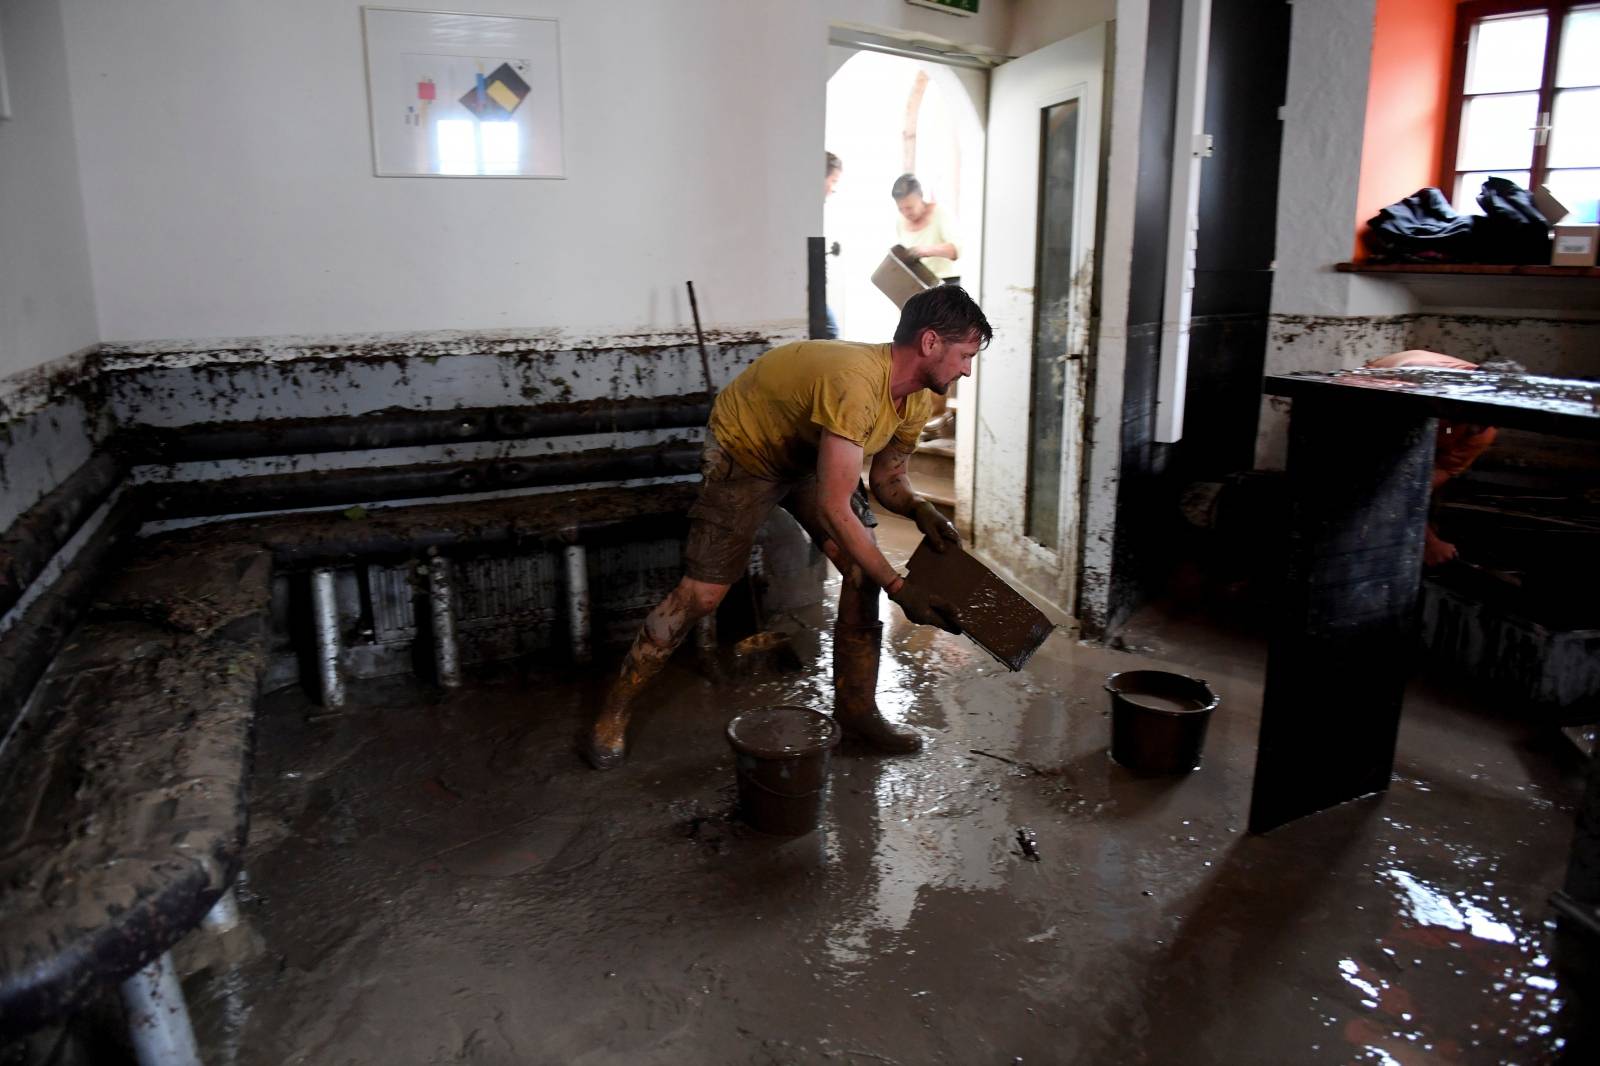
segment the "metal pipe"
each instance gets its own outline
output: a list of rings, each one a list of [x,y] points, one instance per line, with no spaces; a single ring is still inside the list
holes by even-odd
[[[178,518],[318,507],[532,487],[673,476],[698,472],[702,445],[690,442],[674,442],[638,448],[516,460],[502,459],[333,470],[322,470],[141,486],[138,495],[153,517]]]
[[[324,567],[312,571],[312,598],[323,706],[330,708],[341,708],[345,701],[345,688],[340,663],[340,631],[335,586],[335,570]]]
[[[0,539],[0,615],[16,605],[28,588],[101,505],[106,502],[123,478],[124,470],[119,458],[102,451],[89,459],[58,486],[17,518]]]
[[[453,563],[449,560],[437,554],[437,549],[432,549],[426,567],[428,581],[437,683],[442,687],[451,688],[459,687],[461,683],[460,663],[455,619]]]
[[[15,623],[0,638],[0,752],[4,749],[23,712],[32,691],[94,595],[100,576],[138,527],[137,513],[126,496],[111,505],[108,512],[55,582],[28,605],[19,607]]]
[[[356,416],[212,423],[173,428],[148,427],[123,430],[117,437],[118,447],[141,462],[172,462],[373,449],[421,445],[703,426],[711,406],[703,393],[677,396],[520,407],[459,409],[452,411],[388,411]]]
[[[200,1066],[200,1060],[186,1004],[172,962],[170,952],[165,952],[121,984],[121,994],[127,1012],[130,1036],[138,1063],[142,1066]]]
[[[696,625],[696,644],[698,653],[704,658],[715,658],[718,647],[718,640],[716,618],[716,612],[714,611],[700,618]]]
[[[571,638],[572,656],[575,663],[587,664],[591,657],[591,613],[586,550],[583,544],[569,544],[563,551],[565,567],[569,631]]]
[[[230,886],[217,900],[201,921],[202,927],[213,933],[222,934],[232,931],[240,922],[237,897],[234,887]]]

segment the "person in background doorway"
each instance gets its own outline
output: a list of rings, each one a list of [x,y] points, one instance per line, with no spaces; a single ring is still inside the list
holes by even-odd
[[[897,242],[946,284],[959,284],[960,278],[955,262],[961,256],[955,218],[939,204],[925,200],[922,186],[914,174],[906,173],[897,178],[892,187],[892,195],[900,216],[897,225]]]
[[[830,151],[825,153],[824,199],[825,203],[833,194],[842,174],[842,162],[838,156]],[[837,317],[830,303],[825,305],[827,329],[825,336],[829,339],[836,339],[841,335]],[[828,255],[837,257],[840,253],[840,246],[836,240],[828,246]]]
[[[816,339],[782,345],[764,354],[721,390],[713,405],[705,439],[699,495],[690,510],[682,581],[651,611],[612,684],[585,743],[585,755],[597,770],[622,763],[632,705],[699,619],[715,611],[732,584],[745,575],[757,532],[775,506],[787,508],[843,575],[834,632],[834,717],[843,732],[884,753],[913,753],[923,746],[920,735],[883,717],[875,701],[883,625],[879,618],[879,591],[886,591],[911,622],[960,632],[959,614],[952,604],[899,573],[876,546],[873,516],[860,472],[869,455],[871,491],[881,505],[913,520],[936,552],[960,541],[955,528],[932,502],[918,497],[909,485],[908,463],[931,407],[931,398],[971,372],[973,358],[992,337],[992,329],[975,301],[960,286],[935,286],[907,300],[892,342],[881,344]]]
[[[1431,487],[1435,493],[1450,479],[1464,473],[1496,439],[1495,427],[1439,419],[1438,424]],[[1382,369],[1425,367],[1453,370],[1479,370],[1478,364],[1451,356],[1424,350],[1407,350],[1371,360],[1365,364],[1367,368]],[[1441,539],[1431,518],[1425,530],[1424,565],[1430,568],[1440,566],[1458,558],[1456,545]]]

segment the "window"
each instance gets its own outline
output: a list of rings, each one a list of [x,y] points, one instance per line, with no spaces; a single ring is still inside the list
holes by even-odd
[[[1481,213],[1475,200],[1484,179],[1501,176],[1531,190],[1543,184],[1577,216],[1593,221],[1600,194],[1600,3],[1563,0],[1541,4],[1508,0],[1469,0],[1458,7],[1452,108],[1444,146],[1443,183],[1459,213]]]

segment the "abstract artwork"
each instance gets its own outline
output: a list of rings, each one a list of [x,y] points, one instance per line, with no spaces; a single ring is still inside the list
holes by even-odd
[[[374,169],[377,176],[564,177],[558,24],[550,19],[458,14],[368,7],[363,9]]]

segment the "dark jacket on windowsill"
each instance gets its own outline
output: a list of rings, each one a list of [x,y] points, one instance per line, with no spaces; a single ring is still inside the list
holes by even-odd
[[[1404,262],[1447,262],[1500,264],[1549,263],[1551,247],[1550,227],[1525,190],[1503,178],[1492,177],[1485,181],[1477,200],[1485,215],[1458,215],[1440,189],[1427,187],[1379,211],[1368,223],[1363,238],[1375,261]]]

